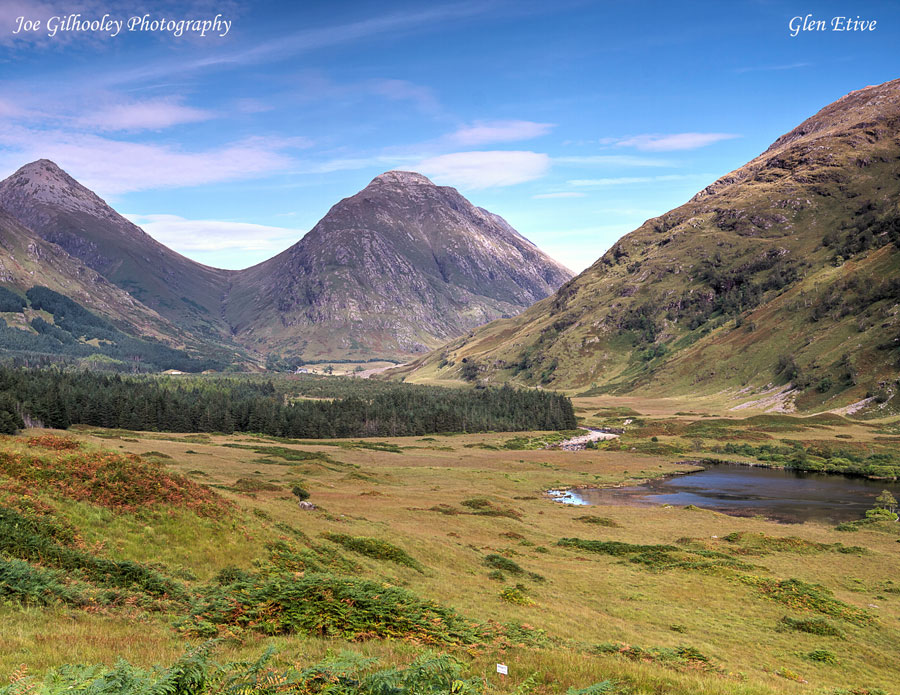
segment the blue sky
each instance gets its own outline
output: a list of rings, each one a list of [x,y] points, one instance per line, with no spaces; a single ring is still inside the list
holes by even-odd
[[[52,159],[164,243],[194,259],[218,267],[241,268],[266,259],[295,242],[341,198],[354,194],[385,169],[410,169],[457,188],[473,202],[505,217],[515,228],[573,270],[583,270],[618,238],[646,220],[682,203],[712,181],[757,155],[780,135],[848,91],[900,77],[900,5],[894,2],[612,2],[505,0],[442,2],[254,2],[199,0],[157,2],[0,0],[0,177],[41,156]],[[99,32],[13,32],[20,16],[47,22],[75,11],[85,20],[150,14],[152,19],[211,19],[218,13],[232,23],[226,37],[124,31],[114,38]],[[877,21],[874,32],[813,31],[791,37],[790,18],[808,15],[828,21],[852,11],[851,18]]]

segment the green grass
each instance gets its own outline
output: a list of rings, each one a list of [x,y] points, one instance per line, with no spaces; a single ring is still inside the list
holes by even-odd
[[[892,656],[900,601],[889,583],[899,570],[893,535],[862,528],[846,546],[846,535],[818,523],[784,527],[767,521],[663,508],[609,507],[577,511],[543,498],[540,491],[587,481],[613,485],[680,468],[668,460],[631,451],[490,450],[466,446],[505,439],[502,433],[445,438],[452,450],[410,449],[417,439],[390,439],[391,447],[342,449],[334,471],[311,458],[257,471],[256,451],[224,445],[242,443],[242,437],[211,436],[203,445],[137,433],[118,441],[77,433],[78,449],[40,453],[51,468],[47,485],[38,487],[31,473],[0,474],[0,504],[25,520],[0,553],[0,679],[26,663],[36,683],[65,663],[95,664],[96,673],[114,672],[120,656],[147,679],[154,665],[166,670],[209,637],[221,637],[214,663],[255,662],[269,645],[279,650],[278,673],[302,673],[345,649],[381,661],[352,675],[357,682],[378,671],[405,670],[432,647],[458,661],[458,679],[475,683],[486,693],[512,693],[531,681],[530,692],[550,695],[612,682],[615,693],[763,695],[846,688],[889,689],[899,673]],[[109,456],[100,447],[113,445],[119,458],[153,449],[170,457],[147,465],[177,481],[189,470],[215,489],[221,514],[206,516],[176,500],[143,505],[109,505],[72,495],[57,483],[69,462]],[[301,511],[290,491],[295,484],[310,489],[319,511]],[[186,598],[161,597],[149,582],[155,578],[181,588]],[[24,438],[0,439],[0,453],[25,455]],[[280,489],[249,494],[231,489],[240,479]],[[277,443],[298,456],[322,450],[319,444]],[[856,424],[834,425],[833,433],[854,432],[855,441],[867,441]],[[205,692],[218,692],[220,674],[211,666]],[[810,660],[817,648],[832,652],[839,663]],[[812,685],[802,685],[775,674],[781,669],[800,675]],[[494,668],[498,661],[510,665],[510,677],[501,683]],[[640,408],[647,423],[659,415],[651,408]],[[94,681],[87,671],[77,671],[83,683]],[[29,496],[12,492],[27,483]],[[25,553],[35,538],[43,545]]]

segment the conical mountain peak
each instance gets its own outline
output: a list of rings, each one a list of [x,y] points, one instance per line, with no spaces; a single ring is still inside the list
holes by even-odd
[[[114,213],[101,198],[77,181],[50,159],[39,159],[21,167],[8,178],[0,183],[0,196],[9,207],[16,207],[16,203],[29,204],[39,203],[57,206],[65,210],[86,212],[107,218]]]
[[[396,170],[390,170],[374,178],[369,186],[385,185],[406,187],[407,186],[423,185],[435,187],[435,184],[425,176],[416,172]]]

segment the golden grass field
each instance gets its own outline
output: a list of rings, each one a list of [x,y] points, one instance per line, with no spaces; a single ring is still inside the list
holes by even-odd
[[[266,555],[265,542],[284,536],[275,524],[286,523],[318,541],[325,532],[380,538],[400,547],[425,567],[422,571],[348,552],[365,574],[435,600],[476,621],[516,622],[547,632],[544,646],[488,645],[450,650],[465,661],[470,674],[484,676],[498,693],[512,693],[531,676],[537,684],[531,692],[560,693],[608,678],[622,681],[638,693],[842,693],[893,692],[899,675],[900,561],[897,534],[881,529],[842,533],[822,524],[782,525],[759,518],[738,518],[698,509],[616,506],[571,508],[552,501],[543,493],[555,487],[622,485],[677,470],[676,459],[627,451],[508,450],[498,447],[523,433],[464,434],[368,440],[397,446],[396,450],[360,448],[340,439],[322,443],[284,443],[246,435],[184,435],[79,429],[58,435],[79,439],[88,450],[100,448],[154,457],[172,471],[211,487],[237,507],[220,519],[201,518],[185,510],[162,509],[132,513],[115,512],[84,501],[54,500],[62,516],[77,528],[86,547],[106,557],[187,569],[202,583],[229,565],[249,569]],[[171,615],[130,610],[23,607],[0,598],[0,674],[6,676],[23,665],[34,675],[64,663],[114,663],[119,657],[141,666],[172,663],[193,641],[173,630]],[[556,545],[562,537],[646,545],[669,544],[690,536],[702,547],[724,551],[722,537],[735,532],[795,537],[816,543],[861,546],[865,553],[841,553],[828,550],[775,551],[739,558],[756,566],[755,575],[825,585],[837,599],[872,616],[869,625],[829,618],[844,636],[825,636],[780,629],[782,617],[812,618],[819,612],[777,602],[726,573],[648,567],[617,557]],[[348,648],[380,657],[385,664],[408,662],[425,647],[400,640],[374,640],[352,643],[300,635],[271,637],[249,632],[219,645],[219,658],[251,658],[272,643],[285,663],[311,663],[331,650]],[[710,658],[711,668],[661,662],[591,648],[607,642],[644,648],[690,646]],[[589,423],[596,408],[627,407],[652,418],[686,411],[683,402],[614,402],[607,398],[575,401]],[[546,580],[510,576],[493,580],[483,558],[489,554],[502,555]],[[292,461],[227,444],[325,453],[330,460]],[[519,605],[500,599],[502,588],[522,582],[533,604]],[[462,501],[486,497],[493,509],[510,511],[509,516],[478,515]],[[860,440],[872,430],[851,424],[816,432],[817,438],[844,433]],[[303,512],[289,489],[298,483],[308,490],[318,510]],[[1,442],[4,451],[23,451],[28,432]],[[810,660],[813,650],[828,650],[836,663]],[[616,525],[604,526],[577,519],[587,515],[605,517]],[[495,671],[497,661],[509,665],[509,677],[502,681]]]

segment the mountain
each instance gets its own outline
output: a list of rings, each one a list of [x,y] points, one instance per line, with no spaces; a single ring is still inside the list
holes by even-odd
[[[805,409],[836,407],[871,397],[883,405],[894,396],[900,358],[900,79],[847,94],[780,138],[758,157],[710,185],[682,206],[649,221],[620,240],[591,267],[516,318],[496,321],[394,373],[410,380],[438,377],[520,382],[595,393],[630,393],[659,395],[768,392],[779,407]]]
[[[156,241],[137,226],[122,217],[104,201],[49,160],[42,159],[23,166],[0,184],[0,206],[45,240],[55,244],[148,307],[197,337],[215,340],[226,339],[231,333],[224,319],[222,301],[234,272],[207,267],[182,256]]]
[[[226,315],[237,340],[259,350],[265,346],[282,353],[309,358],[371,358],[424,352],[487,321],[515,314],[552,292],[572,276],[569,271],[544,254],[498,216],[474,206],[454,189],[435,185],[423,175],[392,170],[375,178],[363,191],[336,204],[302,240],[274,258],[238,274],[227,299]]]
[[[43,286],[67,296],[81,305],[109,319],[119,328],[135,335],[141,335],[176,344],[184,338],[178,328],[91,269],[56,245],[45,241],[0,208],[0,285],[24,295],[27,290],[36,285]]]
[[[262,264],[238,272],[211,268],[185,258],[156,241],[49,160],[39,160],[24,166],[0,184],[0,205],[23,226],[130,295],[143,308],[170,323],[193,350],[222,359],[235,350],[250,350],[239,359],[258,361],[267,354],[307,359],[338,359],[403,358],[426,351],[485,322],[514,314],[551,293],[572,274],[540,251],[499,217],[472,205],[454,189],[436,186],[420,174],[388,171],[359,193],[340,202],[297,244]]]
[[[56,245],[43,240],[0,208],[0,351],[17,354],[21,357],[38,356],[40,361],[47,359],[73,361],[82,364],[117,365],[119,369],[161,370],[169,368],[196,371],[224,365],[214,357],[191,355],[183,349],[188,336],[180,329]]]

